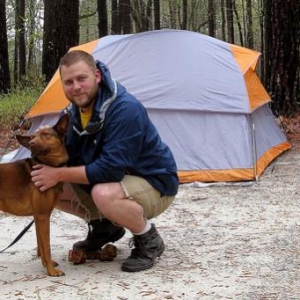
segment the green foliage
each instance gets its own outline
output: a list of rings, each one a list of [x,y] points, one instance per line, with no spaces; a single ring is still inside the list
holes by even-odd
[[[20,122],[35,102],[41,93],[42,88],[32,89],[27,88],[27,89],[16,88],[15,90],[10,93],[6,95],[0,95],[0,129],[10,129],[15,125],[20,123]]]

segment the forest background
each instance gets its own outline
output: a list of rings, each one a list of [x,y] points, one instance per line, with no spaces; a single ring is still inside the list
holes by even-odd
[[[262,53],[260,63],[257,69],[258,74],[272,99],[271,107],[274,115],[290,117],[298,114],[300,106],[300,86],[299,82],[300,74],[300,0],[151,0],[71,0],[0,0],[0,100],[21,90],[40,92],[49,81],[57,68],[61,57],[73,46],[80,44],[111,34],[123,34],[168,28],[194,31],[211,36],[224,41],[253,49]]]

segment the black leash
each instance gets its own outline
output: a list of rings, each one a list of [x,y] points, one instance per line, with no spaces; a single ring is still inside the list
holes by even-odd
[[[13,245],[18,241],[20,240],[23,235],[27,232],[34,222],[34,220],[32,220],[21,232],[11,243],[11,244],[4,249],[0,251],[0,253],[2,253]]]

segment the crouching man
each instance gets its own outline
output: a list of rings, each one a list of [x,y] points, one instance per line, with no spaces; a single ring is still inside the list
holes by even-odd
[[[74,50],[66,54],[61,60],[59,69],[64,92],[70,103],[65,112],[69,114],[70,124],[66,139],[66,144],[69,156],[68,166],[60,168],[53,168],[43,165],[37,165],[31,173],[33,182],[42,192],[60,182],[64,182],[64,190],[57,208],[88,220],[89,229],[87,238],[74,244],[73,249],[91,252],[99,250],[107,243],[116,241],[122,238],[125,233],[125,228],[133,234],[134,247],[130,255],[123,263],[121,267],[123,271],[134,272],[151,268],[154,264],[156,258],[163,253],[165,245],[155,226],[149,220],[165,211],[173,201],[178,190],[177,168],[172,154],[169,148],[161,139],[157,130],[149,118],[143,105],[120,84],[113,79],[108,68],[104,63],[97,61],[88,53],[78,50]]]

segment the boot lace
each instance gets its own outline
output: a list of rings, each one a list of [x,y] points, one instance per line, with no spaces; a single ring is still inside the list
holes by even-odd
[[[128,244],[129,248],[133,249],[131,251],[130,258],[148,257],[148,255],[146,247],[143,245],[147,244],[147,240],[142,240],[137,237],[131,237]]]

